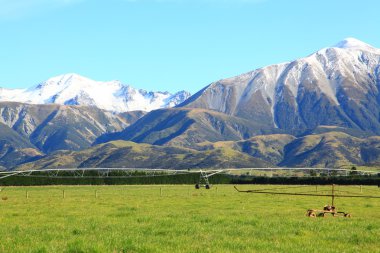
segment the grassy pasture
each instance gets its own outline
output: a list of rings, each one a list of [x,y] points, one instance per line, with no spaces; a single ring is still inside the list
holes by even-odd
[[[309,208],[321,208],[331,200],[325,197],[303,197],[239,193],[234,190],[232,185],[216,185],[210,190],[195,190],[191,185],[161,186],[60,186],[38,187],[4,187],[0,193],[0,252],[380,252],[380,199],[364,199],[340,198],[336,200],[337,209],[352,213],[353,218],[309,218],[304,215]],[[330,190],[330,186],[308,186],[303,188],[280,189],[289,192],[313,192],[326,193]],[[372,186],[362,186],[363,194],[380,196],[380,188]],[[241,185],[240,189],[262,189],[285,187],[276,185]],[[360,194],[360,186],[338,186],[337,190],[351,192]]]

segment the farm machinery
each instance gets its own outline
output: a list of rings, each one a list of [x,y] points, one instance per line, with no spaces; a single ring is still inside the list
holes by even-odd
[[[206,189],[210,189],[212,185],[209,182],[209,177],[226,171],[222,170],[214,170],[208,171],[200,170],[200,176],[199,181],[196,185],[195,183],[195,189],[199,189],[202,187],[204,187]]]
[[[315,217],[325,217],[329,214],[330,214],[334,217],[343,217],[350,218],[351,216],[351,214],[342,211],[338,211],[336,207],[334,206],[335,194],[335,186],[333,183],[332,187],[331,198],[332,198],[331,203],[333,204],[329,205],[325,205],[323,209],[324,210],[312,209],[307,210],[306,216],[314,218]]]
[[[336,194],[335,186],[333,183],[332,189],[330,194],[325,194],[302,192],[289,192],[283,191],[292,188],[296,188],[305,187],[307,186],[300,186],[292,187],[292,186],[276,188],[268,189],[244,190],[240,190],[235,186],[234,188],[239,192],[251,193],[262,194],[285,195],[298,196],[303,196],[326,197],[331,197],[331,205],[326,205],[321,209],[307,209],[306,216],[314,218],[315,217],[327,217],[330,213],[334,217],[338,217],[351,218],[351,214],[343,211],[339,211],[334,204],[334,201],[336,197],[343,198],[380,198],[380,196],[375,196],[354,194],[350,195],[340,194]],[[279,190],[281,191],[274,191]]]
[[[325,205],[323,209],[324,210],[312,209],[307,210],[307,212],[306,216],[311,217],[325,217],[329,214],[330,214],[334,217],[343,217],[350,218],[351,216],[351,214],[342,211],[338,211],[335,206]]]

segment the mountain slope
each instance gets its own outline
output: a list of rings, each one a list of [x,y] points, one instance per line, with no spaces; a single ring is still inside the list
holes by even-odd
[[[30,161],[32,159],[40,157],[43,154],[37,150],[29,141],[28,139],[20,135],[16,132],[4,124],[0,123],[0,169],[7,169],[22,163]]]
[[[362,148],[366,146],[368,147],[368,151],[375,152],[378,148],[376,145],[367,146],[369,140],[354,137],[344,133],[336,132],[327,133],[318,135],[311,135],[299,138],[286,146],[285,149],[284,160],[279,164],[282,166],[297,167],[338,167],[342,165],[346,165],[355,164],[362,165],[366,163],[370,163],[373,158],[363,160],[361,156]]]
[[[212,143],[208,142],[200,143],[197,149],[204,150],[211,150],[223,147],[232,149],[249,155],[272,164],[283,167],[323,167],[336,168],[343,165],[375,165],[380,163],[380,136],[375,136],[364,138],[360,138],[341,132],[326,132],[326,133],[307,135],[298,138],[290,135],[281,134],[265,135],[260,135],[246,140],[238,141],[225,141]]]
[[[180,146],[194,148],[196,144],[206,141],[213,142],[227,140],[239,140],[249,138],[255,135],[278,131],[263,123],[257,123],[240,118],[235,117],[213,111],[201,109],[171,108],[173,109],[163,109],[154,111],[149,113],[132,125],[124,130],[120,133],[103,136],[97,140],[97,143],[106,142],[112,140],[127,140],[139,143],[147,143],[157,145],[161,145]]]
[[[101,110],[95,107],[73,106],[47,105],[35,105],[10,102],[0,102],[0,122],[7,126],[19,134],[22,138],[26,138],[32,144],[43,152],[48,153],[59,149],[77,150],[89,147],[97,137],[105,133],[120,131],[129,125],[128,119],[134,122],[141,113],[133,113],[115,114],[108,111]]]
[[[37,104],[48,104],[75,105],[94,106],[106,110],[118,112],[137,111],[150,111],[156,109],[176,106],[186,100],[190,95],[188,92],[182,91],[172,94],[165,92],[150,92],[143,90],[138,90],[128,85],[125,85],[118,81],[102,82],[95,81],[75,74],[67,74],[52,78],[33,87],[28,89],[9,90],[0,88],[0,101],[10,101]]]
[[[284,150],[286,145],[290,143],[297,138],[291,135],[281,134],[273,134],[271,135],[260,135],[253,137],[249,139],[237,141],[222,141],[211,143],[213,142],[205,142],[197,144],[197,149],[202,150],[210,150],[220,148],[230,148],[237,151],[247,154],[253,157],[258,158],[274,165],[276,165],[283,161],[284,157]]]
[[[267,161],[275,165],[279,164],[283,160],[285,156],[284,151],[284,147],[296,139],[296,137],[290,135],[282,134],[274,134],[272,135],[264,135],[256,136],[247,140],[240,141],[236,142],[239,151],[250,155],[254,157],[259,158],[265,161]]]
[[[308,129],[312,129],[322,125],[330,125],[366,131],[375,134],[380,134],[380,95],[379,91],[380,81],[380,50],[350,37],[333,47],[323,49],[307,57],[290,62],[261,68],[245,74],[215,82],[200,91],[183,103],[179,107],[210,109],[257,122],[270,122],[272,127],[277,127],[291,133],[299,134]]]
[[[167,147],[144,144],[137,144],[132,142],[116,141],[107,143],[98,145],[91,148],[80,151],[63,151],[54,153],[35,162],[24,164],[16,168],[19,170],[36,169],[90,167],[115,168],[120,168],[124,167],[131,168],[158,168],[177,169],[200,168],[217,168],[240,167],[265,167],[270,165],[265,162],[242,153],[227,148],[223,148],[206,151],[198,151],[190,149],[177,147]]]

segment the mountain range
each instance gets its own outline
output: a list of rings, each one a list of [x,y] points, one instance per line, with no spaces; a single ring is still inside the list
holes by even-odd
[[[0,101],[9,101],[33,104],[49,104],[72,105],[79,105],[92,106],[101,109],[116,112],[139,111],[149,111],[161,108],[173,107],[185,101],[191,94],[185,91],[180,91],[174,94],[167,92],[155,92],[132,88],[132,86],[123,84],[119,81],[100,82],[75,74],[66,74],[51,78],[28,89],[8,89],[0,88]]]
[[[306,57],[289,62],[268,66],[234,77],[217,81],[207,86],[192,96],[184,91],[175,94],[148,92],[134,89],[117,81],[102,83],[71,74],[53,78],[27,90],[0,90],[0,126],[0,165],[7,169],[78,167],[137,167],[198,168],[287,166],[334,167],[351,164],[364,165],[377,165],[380,160],[380,103],[380,50],[356,39],[348,38],[331,47],[324,48]]]

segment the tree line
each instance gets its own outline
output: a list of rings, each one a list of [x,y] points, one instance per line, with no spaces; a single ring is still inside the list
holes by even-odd
[[[87,175],[86,177],[69,177],[62,175],[59,177],[49,177],[40,175],[30,176],[12,176],[0,180],[0,185],[5,186],[29,186],[52,185],[143,185],[166,184],[199,184],[200,174],[196,173],[170,175],[164,174],[152,175],[150,176],[142,172],[139,172],[129,177],[117,176],[103,177],[95,176],[91,177]],[[332,184],[349,185],[380,185],[380,174],[369,176],[352,175],[348,176],[329,176],[307,177],[272,177],[241,175],[236,175],[218,174],[209,178],[210,184],[281,184],[322,185]]]

